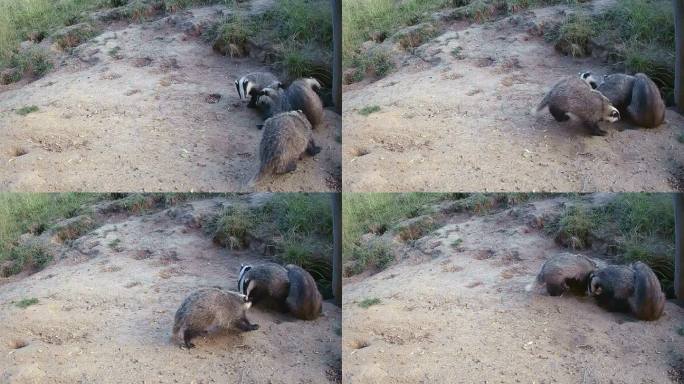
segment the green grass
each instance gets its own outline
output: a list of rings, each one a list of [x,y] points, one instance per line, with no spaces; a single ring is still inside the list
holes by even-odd
[[[377,305],[381,303],[381,300],[378,298],[369,298],[362,300],[359,304],[358,303],[359,307],[366,309],[370,307],[370,306]]]
[[[273,7],[264,13],[251,19],[245,18],[229,17],[208,28],[203,35],[206,40],[213,42],[215,49],[220,52],[229,52],[228,44],[238,48],[239,53],[245,54],[248,48],[246,42],[250,39],[258,43],[264,43],[272,48],[266,61],[273,62],[284,78],[291,80],[302,77],[313,77],[327,85],[331,84],[332,31],[331,8],[329,1],[321,0],[278,0]]]
[[[684,144],[684,133],[681,133],[678,137],[677,139],[680,143]]]
[[[0,68],[7,67],[16,54],[19,43],[27,39],[29,34],[33,32],[48,33],[70,24],[84,11],[94,9],[100,5],[100,0],[62,0],[58,2],[50,0],[0,0]]]
[[[677,331],[677,332],[680,336],[684,336],[684,326],[680,327]]]
[[[28,106],[20,108],[17,110],[16,111],[17,114],[24,116],[37,111],[40,109],[37,106],[33,105],[29,106]]]
[[[664,89],[666,94],[671,92],[674,80],[674,23],[672,2],[668,0],[625,0],[617,2],[603,14],[591,17],[581,13],[569,15],[559,28],[547,35],[547,39],[562,45],[567,43],[569,53],[575,56],[584,56],[589,54],[588,42],[592,38],[599,38],[607,41],[610,57],[615,61],[624,63],[628,72],[644,72]]]
[[[367,116],[373,113],[380,111],[380,106],[376,105],[369,105],[371,106],[362,107],[364,108],[360,109],[358,113],[364,116]]]
[[[14,304],[18,307],[24,309],[32,305],[34,305],[38,303],[40,301],[36,298],[31,298],[29,299],[23,299],[16,303]]]
[[[451,246],[453,248],[457,248],[461,246],[463,242],[463,240],[459,238],[460,239],[454,239],[456,240],[452,241]]]
[[[15,261],[12,272],[17,273],[26,268],[34,269],[39,268],[46,264],[50,258],[46,250],[34,245],[19,245],[18,240],[21,235],[28,232],[39,234],[51,226],[54,221],[58,219],[73,217],[81,213],[83,205],[94,202],[99,199],[98,195],[79,193],[54,194],[32,193],[0,193],[0,263],[6,260]]]
[[[108,243],[108,247],[111,249],[117,251],[118,253],[120,249],[119,247],[121,243],[121,239],[117,239],[114,239]]]

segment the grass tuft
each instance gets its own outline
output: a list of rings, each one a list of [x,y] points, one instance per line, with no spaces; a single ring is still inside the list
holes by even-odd
[[[23,299],[16,303],[15,305],[20,308],[24,309],[32,305],[34,305],[38,303],[40,301],[36,298],[31,298],[29,299]]]
[[[371,106],[362,107],[364,108],[360,109],[358,113],[364,116],[367,116],[373,113],[380,111],[380,106],[376,105],[369,105]]]
[[[359,307],[366,309],[370,307],[370,306],[377,305],[381,303],[381,300],[378,298],[369,298],[362,300],[359,304],[358,303]]]
[[[40,109],[37,106],[33,105],[29,106],[23,107],[17,110],[16,111],[17,114],[24,116],[34,112],[36,112]]]

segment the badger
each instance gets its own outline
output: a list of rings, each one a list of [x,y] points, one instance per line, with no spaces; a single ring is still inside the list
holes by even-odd
[[[251,108],[255,108],[259,96],[258,95],[264,88],[279,81],[276,76],[269,72],[253,72],[241,77],[240,79],[235,81],[235,84],[240,100],[246,100],[249,96],[250,100],[247,106]]]
[[[298,266],[290,264],[285,267],[287,271],[290,284],[289,292],[287,296],[286,302],[288,310],[292,315],[300,319],[307,320],[314,320],[321,314],[322,308],[322,297],[313,278],[310,273]]]
[[[311,125],[302,111],[291,111],[281,113],[267,119],[264,124],[264,130],[259,149],[260,167],[257,173],[250,181],[250,185],[254,185],[266,175],[271,173],[280,174],[296,171],[297,161],[305,155],[313,156],[320,152],[321,148],[315,145]]]
[[[285,89],[281,83],[277,82],[262,90],[257,101],[257,106],[262,112],[265,119],[280,113],[295,110],[302,110],[313,127],[318,126],[323,120],[323,105],[321,100],[316,92],[321,88],[320,84],[316,79],[310,78],[298,79]]]
[[[537,114],[547,107],[555,119],[559,122],[563,122],[568,120],[573,117],[581,121],[589,130],[591,134],[603,136],[607,133],[598,126],[598,122],[603,121],[607,121],[612,123],[620,119],[619,111],[611,105],[610,101],[598,91],[591,89],[591,86],[581,78],[572,76],[564,79],[555,84],[542,100],[538,106],[532,113]]]
[[[575,294],[582,295],[586,293],[589,276],[597,267],[596,263],[587,257],[582,255],[564,253],[552,257],[543,264],[534,282],[525,287],[527,291],[531,291],[535,284],[539,286],[545,286],[547,291],[550,296],[559,296],[569,291]]]
[[[230,291],[223,291],[219,289],[210,288],[196,291],[191,294],[185,299],[176,313],[173,329],[173,336],[177,341],[181,342],[188,348],[193,348],[192,339],[216,329],[237,329],[241,331],[253,331],[260,327],[256,324],[250,323],[246,316],[246,312],[252,304],[245,295]]]
[[[248,265],[241,265],[238,283],[238,291],[246,296],[250,301],[261,306],[273,308],[283,312],[287,310],[285,302],[290,288],[290,283],[287,270],[281,265],[274,263],[265,263],[256,266]]]
[[[650,128],[656,127],[663,123],[665,116],[665,104],[655,83],[646,75],[642,73],[638,73],[633,76],[624,74],[618,74],[604,75],[602,82],[595,88],[610,100],[611,104],[617,108],[624,118],[629,120],[639,126]],[[591,81],[595,78],[590,73],[586,72],[581,75],[583,79],[591,85]]]
[[[640,261],[627,266],[610,266],[598,270],[590,276],[589,294],[595,297],[598,304],[609,311],[628,312],[639,319],[649,321],[656,320],[663,314],[665,299],[659,280],[650,267]]]

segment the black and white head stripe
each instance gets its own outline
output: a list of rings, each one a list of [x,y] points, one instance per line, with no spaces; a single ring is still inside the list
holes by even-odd
[[[241,267],[239,275],[238,284],[238,289],[241,294],[246,294],[247,283],[245,276],[248,271],[252,269],[252,265],[246,265],[242,264]]]
[[[237,81],[236,82],[236,86],[238,94],[240,99],[246,99],[254,86],[253,82],[248,76],[244,76]]]
[[[599,85],[596,79],[591,72],[580,72],[579,75],[582,80],[583,80],[593,88],[591,89],[596,89]]]

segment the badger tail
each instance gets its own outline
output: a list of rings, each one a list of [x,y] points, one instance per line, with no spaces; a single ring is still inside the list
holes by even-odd
[[[543,284],[540,273],[539,274],[535,276],[534,280],[525,286],[525,290],[526,292],[530,292],[537,287]]]
[[[537,106],[531,110],[531,115],[534,116],[538,116],[541,111],[548,107],[549,99],[549,94],[547,94]]]

